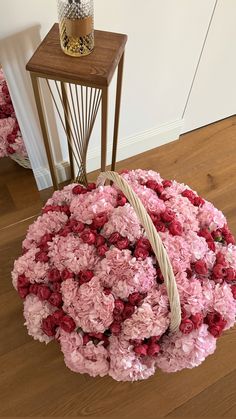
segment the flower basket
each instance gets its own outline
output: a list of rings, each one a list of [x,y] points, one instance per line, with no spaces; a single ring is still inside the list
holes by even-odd
[[[152,171],[134,170],[121,173],[109,172],[101,174],[96,185],[90,183],[87,188],[76,183],[54,193],[42,210],[42,214],[29,229],[23,244],[23,254],[15,263],[12,274],[14,286],[24,301],[25,325],[33,338],[46,343],[56,339],[60,344],[67,367],[78,373],[86,373],[94,377],[108,375],[119,381],[133,381],[148,378],[160,369],[166,372],[172,372],[200,365],[206,357],[215,351],[217,340],[223,332],[234,325],[236,312],[236,245],[223,214],[210,203],[200,197],[186,185],[164,179],[157,173]],[[112,180],[112,185],[104,186],[105,179]]]
[[[31,169],[31,164],[29,159],[28,156],[24,156],[18,153],[13,153],[15,154],[10,155],[11,159],[15,161],[17,163],[23,167],[27,169]]]

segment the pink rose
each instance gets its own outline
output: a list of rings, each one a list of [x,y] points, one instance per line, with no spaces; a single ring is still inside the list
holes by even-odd
[[[76,325],[74,321],[70,316],[66,315],[61,319],[60,324],[60,326],[64,331],[68,333],[72,333],[74,330],[76,326]]]
[[[123,238],[119,239],[116,243],[116,247],[120,250],[127,249],[129,247],[130,243],[128,239],[126,238]]]
[[[56,325],[55,323],[52,315],[49,315],[48,317],[42,320],[42,329],[45,334],[50,337],[55,336],[56,332]]]
[[[184,334],[188,334],[192,332],[194,328],[194,326],[193,322],[189,319],[186,319],[182,321],[179,328],[182,333]]]
[[[205,261],[201,260],[199,260],[195,262],[194,267],[196,273],[200,275],[206,275],[208,273],[208,269]]]
[[[48,279],[52,282],[57,282],[61,280],[61,278],[60,271],[58,269],[54,268],[55,269],[51,269],[48,273]]]
[[[145,248],[141,247],[136,247],[134,252],[134,256],[138,259],[142,259],[142,260],[146,259],[149,255],[148,249],[147,251]]]
[[[161,348],[159,347],[161,346],[156,343],[151,343],[153,344],[148,345],[147,355],[152,357],[157,355],[160,351]]]
[[[40,300],[45,301],[43,300],[48,300],[51,294],[51,292],[49,288],[45,285],[39,285],[37,291],[37,295]]]
[[[109,326],[111,327],[109,327],[112,334],[116,336],[118,336],[120,334],[121,330],[121,328],[122,328],[120,323],[116,322],[114,322]]]
[[[148,351],[148,345],[146,344],[141,344],[143,345],[136,346],[134,347],[134,351],[136,354],[137,355],[142,357],[147,355]]]
[[[192,315],[190,319],[193,323],[195,329],[198,329],[203,323],[203,315],[201,313],[197,313],[194,315]]]
[[[57,307],[61,306],[63,301],[62,302],[62,297],[61,293],[57,292],[53,292],[49,298],[48,300],[51,305],[52,303],[52,305]]]
[[[181,236],[183,232],[183,230],[181,224],[177,221],[172,221],[169,225],[168,227],[170,232],[173,236]]]
[[[84,230],[81,235],[81,238],[83,242],[88,244],[91,245],[95,244],[96,242],[96,234],[90,230]]]

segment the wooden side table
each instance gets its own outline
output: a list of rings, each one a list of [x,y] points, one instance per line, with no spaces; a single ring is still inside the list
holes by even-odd
[[[42,91],[40,87],[39,78],[45,79],[55,107],[67,137],[71,170],[71,177],[85,184],[87,183],[86,160],[88,145],[100,104],[102,108],[101,141],[101,171],[106,170],[107,150],[108,95],[108,89],[115,71],[118,65],[115,114],[112,157],[112,170],[115,170],[118,136],[124,57],[125,46],[127,41],[127,35],[101,31],[95,31],[95,49],[90,55],[78,58],[70,57],[62,52],[60,45],[58,24],[55,23],[26,66],[26,68],[30,73],[43,137],[54,189],[58,189],[58,183],[49,135],[45,116],[46,112],[43,102]],[[79,170],[78,176],[75,176],[75,162]]]

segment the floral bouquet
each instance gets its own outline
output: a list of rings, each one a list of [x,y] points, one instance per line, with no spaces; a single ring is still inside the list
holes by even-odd
[[[236,311],[236,245],[223,214],[186,185],[164,179],[154,171],[135,170],[123,172],[120,176],[111,171],[103,174],[97,185],[91,183],[86,187],[79,184],[71,184],[60,191],[56,191],[46,204],[36,222],[30,226],[23,244],[23,254],[15,263],[12,274],[14,286],[24,301],[25,324],[32,338],[47,343],[55,339],[60,345],[67,367],[78,373],[86,373],[93,377],[108,375],[119,381],[134,381],[150,377],[158,368],[166,372],[173,372],[198,366],[216,349],[216,343],[222,332],[234,326]],[[112,186],[103,186],[105,176],[114,182]]]
[[[26,160],[27,157],[27,153],[14,110],[7,84],[4,78],[2,70],[0,70],[0,157],[4,157],[8,156],[15,159],[16,156],[21,157]]]

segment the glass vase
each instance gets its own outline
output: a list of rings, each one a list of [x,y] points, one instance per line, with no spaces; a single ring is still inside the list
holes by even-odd
[[[93,0],[57,0],[58,6],[59,27],[61,47],[64,53],[74,57],[80,57],[85,56],[91,53],[94,47],[94,9]]]

